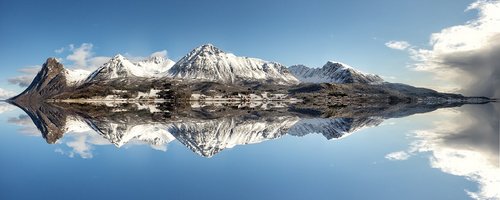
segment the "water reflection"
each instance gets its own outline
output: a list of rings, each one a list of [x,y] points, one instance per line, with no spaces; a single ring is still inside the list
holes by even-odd
[[[466,106],[459,110],[446,110],[438,113],[441,120],[435,121],[433,128],[427,129],[415,130],[413,134],[415,141],[404,151],[399,151],[388,154],[386,158],[392,160],[405,160],[416,154],[429,152],[431,155],[429,158],[430,166],[449,174],[465,177],[470,180],[478,183],[478,191],[472,191],[466,190],[467,194],[472,198],[477,199],[500,199],[500,193],[499,135],[499,126],[498,105],[492,104],[480,106]]]
[[[26,113],[8,118],[7,122],[22,126],[20,132],[27,135],[42,135],[48,144],[61,143],[68,147],[56,146],[55,152],[71,157],[93,158],[96,147],[102,145],[113,145],[117,147],[132,145],[147,145],[156,150],[167,151],[169,143],[176,141],[201,157],[213,157],[225,149],[277,139],[287,135],[294,137],[301,137],[312,134],[331,140],[344,138],[364,128],[379,126],[387,119],[434,111],[435,119],[431,128],[418,128],[412,132],[410,144],[406,148],[393,150],[384,156],[390,162],[408,162],[420,155],[428,156],[428,163],[431,167],[451,175],[463,177],[477,184],[477,188],[466,189],[463,193],[474,199],[499,199],[500,178],[499,153],[499,121],[497,104],[474,105],[446,104],[433,105],[429,104],[365,105],[348,105],[324,108],[306,107],[300,105],[266,104],[205,104],[175,105],[167,103],[148,104],[138,103],[108,103],[87,104],[47,103],[32,105],[17,105]],[[1,103],[0,110],[11,111],[13,107]]]
[[[362,128],[377,126],[382,123],[385,119],[432,111],[441,108],[462,105],[456,103],[440,104],[356,105],[346,105],[324,108],[306,107],[285,105],[275,102],[260,104],[245,103],[215,104],[201,104],[176,105],[167,102],[150,104],[140,103],[89,102],[85,103],[62,103],[14,104],[24,110],[27,115],[22,115],[8,120],[9,122],[25,126],[21,132],[33,132],[32,126],[26,126],[31,119],[35,126],[49,144],[54,144],[66,134],[78,134],[74,141],[66,144],[73,148],[74,152],[85,158],[92,157],[90,145],[112,144],[119,148],[128,143],[141,143],[150,145],[152,148],[165,151],[168,143],[176,140],[197,154],[204,157],[211,157],[225,149],[241,145],[258,143],[279,138],[287,134],[298,137],[310,134],[322,134],[327,140],[343,138]]]

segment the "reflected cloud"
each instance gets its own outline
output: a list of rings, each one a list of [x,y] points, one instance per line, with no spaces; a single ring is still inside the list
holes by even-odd
[[[40,136],[40,132],[39,131],[33,123],[33,122],[29,116],[24,114],[22,114],[17,117],[12,117],[7,120],[8,123],[13,124],[14,124],[21,127],[19,131],[19,133],[26,135],[33,136]]]
[[[470,181],[476,182],[479,186],[477,191],[472,191],[466,190],[467,194],[472,198],[477,199],[500,199],[500,176],[499,153],[499,117],[493,104],[488,104],[490,105],[465,107],[459,110],[448,110],[438,111],[441,120],[435,122],[435,126],[431,129],[414,131],[414,136],[417,140],[412,143],[407,151],[391,153],[385,157],[390,160],[397,160],[412,155],[425,152],[431,153],[430,160],[431,167],[439,169],[444,172],[453,175],[466,177]]]
[[[15,107],[9,104],[4,103],[0,103],[0,114],[13,110]]]
[[[407,160],[410,156],[410,154],[409,154],[404,151],[396,151],[398,152],[393,152],[386,155],[385,158],[389,160]]]

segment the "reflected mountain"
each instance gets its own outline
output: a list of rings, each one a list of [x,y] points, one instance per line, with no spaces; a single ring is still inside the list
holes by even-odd
[[[382,123],[385,119],[408,116],[413,114],[429,112],[441,108],[462,106],[464,102],[419,103],[383,104],[354,104],[319,107],[307,104],[291,104],[276,102],[243,102],[207,103],[193,102],[186,104],[181,104],[170,102],[124,102],[102,101],[101,102],[71,103],[56,102],[46,103],[28,103],[10,102],[26,112],[42,135],[49,144],[54,144],[68,132],[81,132],[85,130],[93,130],[114,145],[120,147],[134,140],[142,141],[154,147],[161,146],[173,141],[177,140],[194,152],[205,157],[211,157],[225,149],[241,145],[252,144],[279,138],[287,134],[294,136],[304,136],[310,134],[322,134],[327,140],[343,138],[363,128],[376,126]]]

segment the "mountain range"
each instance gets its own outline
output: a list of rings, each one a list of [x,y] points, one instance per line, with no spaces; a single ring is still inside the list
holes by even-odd
[[[64,68],[62,64],[54,58],[50,58],[43,64],[42,68],[25,91],[12,99],[23,97],[27,99],[49,99],[63,93],[68,92],[98,84],[107,83],[118,80],[124,81],[128,83],[140,80],[147,81],[162,79],[163,81],[204,82],[220,83],[234,85],[260,84],[273,85],[295,86],[301,83],[361,83],[365,84],[382,83],[383,81],[379,76],[363,73],[345,64],[335,62],[328,62],[321,68],[309,68],[302,65],[296,65],[288,68],[279,63],[253,58],[237,56],[231,53],[225,52],[210,44],[206,44],[196,48],[176,62],[160,56],[156,56],[138,61],[132,61],[119,54],[114,57],[92,72],[80,69],[74,70]]]
[[[295,65],[288,68],[281,64],[276,62],[265,61],[257,58],[241,57],[225,52],[210,44],[206,44],[194,49],[176,63],[174,61],[158,56],[153,57],[137,62],[131,61],[119,54],[104,64],[92,73],[81,70],[66,70],[68,75],[69,84],[102,81],[119,78],[131,78],[135,77],[156,78],[166,77],[186,80],[209,81],[227,83],[248,82],[253,81],[287,85],[297,84],[301,82],[308,82],[319,83],[323,82],[340,83],[367,83],[384,82],[379,76],[363,73],[345,64],[329,61],[321,68],[309,68],[302,65]]]
[[[329,61],[321,68],[310,68],[306,66],[302,65],[294,65],[288,68],[290,72],[302,82],[317,83],[354,83],[375,84],[385,82],[380,76],[376,75],[363,73],[346,64],[338,62]]]

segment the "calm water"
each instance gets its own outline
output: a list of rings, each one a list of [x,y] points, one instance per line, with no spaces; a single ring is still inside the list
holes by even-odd
[[[160,141],[151,141],[146,138],[134,137],[124,142],[115,140],[89,129],[71,130],[52,144],[48,144],[27,114],[11,104],[0,103],[0,199],[315,199],[499,199],[500,178],[499,157],[499,118],[494,104],[478,105],[466,105],[456,108],[445,108],[430,112],[372,122],[358,128],[351,123],[347,133],[337,138],[318,133],[303,133],[314,129],[294,129],[295,133],[250,140],[254,144],[232,143],[215,150],[207,147],[208,142],[198,150],[174,137],[165,137]],[[254,134],[263,129],[270,133],[275,121],[266,118],[264,124],[258,124],[258,119],[248,119],[248,124],[233,126],[232,131],[247,131]],[[305,123],[294,119],[272,119],[282,124]],[[196,132],[184,123],[175,128]],[[226,122],[214,121],[223,128]],[[310,124],[319,123],[317,119],[310,119]],[[205,126],[203,131],[214,131]],[[278,133],[283,127],[277,127]]]

